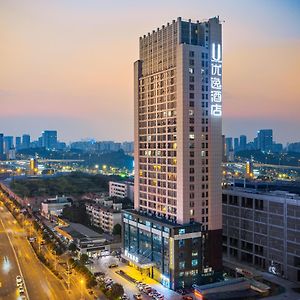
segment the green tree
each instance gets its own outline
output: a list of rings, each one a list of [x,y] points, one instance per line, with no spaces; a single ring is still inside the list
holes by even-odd
[[[123,296],[124,294],[124,290],[123,286],[117,283],[114,283],[111,288],[111,294],[110,292],[111,299],[117,299]]]
[[[68,249],[73,252],[74,252],[78,249],[77,248],[74,242],[70,244]]]
[[[80,259],[81,264],[83,265],[87,262],[89,258],[87,254],[81,254]]]
[[[122,229],[121,225],[120,224],[116,224],[113,228],[113,233],[112,231],[113,235],[121,235]]]

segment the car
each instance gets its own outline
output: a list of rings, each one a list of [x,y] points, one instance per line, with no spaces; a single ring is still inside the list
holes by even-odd
[[[149,286],[147,285],[143,287],[143,291],[147,294],[152,291],[152,288]]]
[[[23,285],[23,280],[21,276],[19,274],[16,278],[16,283],[17,287],[22,287]]]
[[[25,293],[25,291],[23,287],[19,287],[19,289],[18,287],[20,295]]]
[[[93,296],[94,292],[93,290],[89,290],[88,292],[91,296],[92,294]]]
[[[124,293],[122,297],[120,298],[123,300],[130,300],[129,296],[128,296]]]
[[[191,296],[184,296],[183,295],[182,300],[192,300],[195,299]]]
[[[118,267],[118,264],[114,263],[111,264],[107,267],[111,268],[115,268]]]
[[[142,298],[141,294],[135,294],[133,295],[134,299],[139,300],[143,299]]]

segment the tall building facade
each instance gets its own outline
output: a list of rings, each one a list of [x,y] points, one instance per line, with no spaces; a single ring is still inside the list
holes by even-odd
[[[57,146],[57,131],[53,130],[46,130],[42,132],[42,146],[46,148],[47,149],[55,149]]]
[[[148,269],[148,274],[170,288],[175,289],[200,282],[202,278],[220,270],[222,266],[222,211],[221,200],[222,120],[222,27],[218,17],[203,22],[178,19],[140,38],[140,58],[134,65],[135,131],[134,135],[135,181],[134,211],[125,211],[124,216],[124,258],[141,268]]]
[[[23,149],[27,149],[31,147],[30,146],[31,139],[29,134],[23,134],[22,137],[22,147]]]
[[[21,146],[21,137],[17,137],[19,136],[15,137],[15,142],[16,148],[15,146],[16,150],[16,151],[20,150]]]
[[[245,135],[240,135],[240,150],[242,151],[247,149],[247,136]]]
[[[4,151],[4,134],[2,133],[0,133],[0,159],[4,158],[3,157]]]
[[[14,140],[13,136],[4,136],[4,149],[5,155],[8,155],[9,151],[10,150],[14,148],[14,145],[13,140]]]
[[[235,153],[239,151],[240,147],[239,142],[239,138],[234,138],[234,151]]]
[[[273,130],[271,129],[262,129],[257,132],[257,145],[259,150],[264,151],[268,151],[272,150],[273,142]]]

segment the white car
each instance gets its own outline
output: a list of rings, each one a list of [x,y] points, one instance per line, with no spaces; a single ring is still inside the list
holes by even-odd
[[[19,291],[20,295],[25,293],[25,291],[23,287],[19,287]]]

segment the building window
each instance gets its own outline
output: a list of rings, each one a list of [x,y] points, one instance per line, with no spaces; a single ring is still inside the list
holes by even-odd
[[[197,245],[198,241],[198,238],[192,238],[192,243],[194,246]]]
[[[194,74],[194,68],[189,68],[189,72],[190,74]]]
[[[185,269],[185,262],[184,261],[180,261],[179,264],[179,269],[181,270]]]
[[[194,51],[189,51],[189,57],[194,57]]]
[[[198,266],[198,259],[193,259],[192,261],[192,265],[193,267]]]
[[[185,234],[185,229],[183,228],[184,229],[179,229],[179,231],[178,231],[180,235],[183,234]]]
[[[183,248],[185,244],[185,241],[183,240],[179,240],[179,248]]]
[[[198,256],[198,251],[193,251],[192,254],[192,256],[195,256],[193,257]]]

